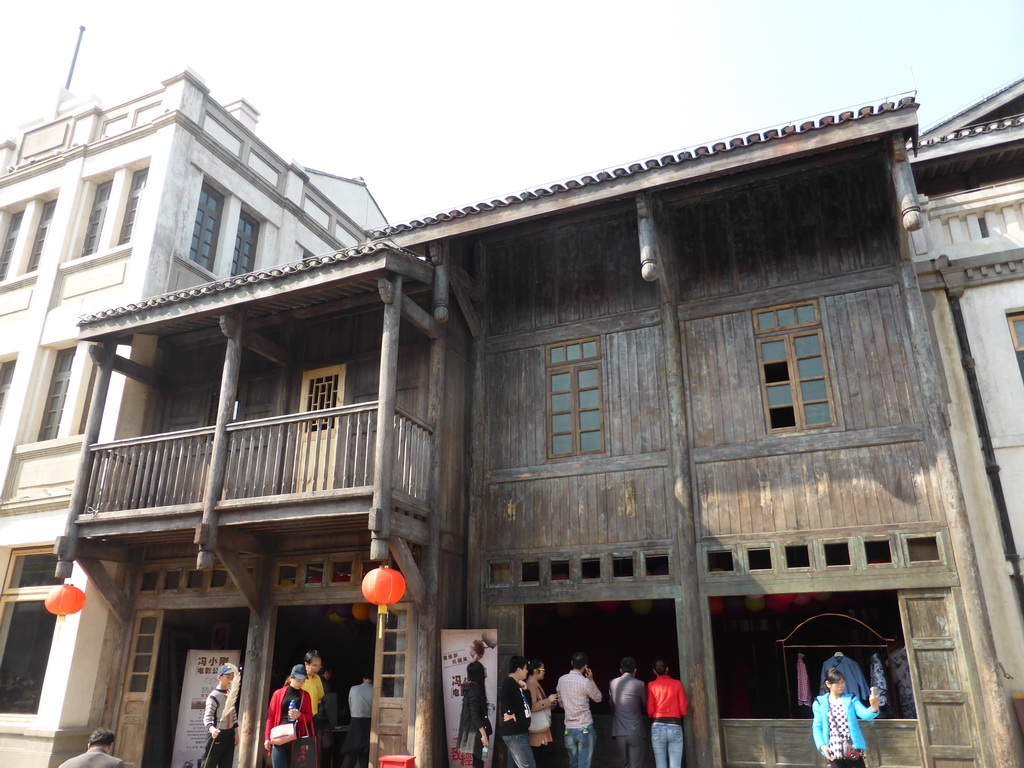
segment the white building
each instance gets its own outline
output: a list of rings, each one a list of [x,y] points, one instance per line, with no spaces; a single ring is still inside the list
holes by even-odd
[[[923,134],[913,165],[927,226],[916,235],[914,260],[939,346],[948,399],[954,448],[997,650],[995,662],[1008,692],[1024,694],[1024,587],[1021,558],[1024,547],[1024,77],[982,99]]]
[[[330,175],[286,162],[255,136],[258,112],[244,100],[224,107],[212,100],[201,78],[189,70],[164,82],[160,89],[111,108],[64,93],[53,115],[25,126],[11,140],[0,140],[0,409],[0,570],[4,586],[0,602],[0,764],[49,768],[82,751],[89,730],[105,722],[107,685],[96,682],[113,672],[102,661],[111,649],[113,620],[88,575],[76,566],[72,582],[85,590],[89,600],[83,612],[55,621],[41,603],[54,582],[54,541],[62,532],[78,462],[93,370],[86,344],[77,344],[77,318],[85,313],[331,251],[366,240],[366,231],[387,224],[363,181]],[[117,414],[126,388],[141,385],[117,376],[106,401],[105,439],[140,433],[132,424],[145,416],[142,411]]]

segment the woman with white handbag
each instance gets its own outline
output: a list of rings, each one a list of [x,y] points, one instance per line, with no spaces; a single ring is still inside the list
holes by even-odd
[[[307,678],[306,668],[302,663],[294,666],[284,685],[273,694],[269,705],[264,746],[272,756],[272,768],[290,768],[291,762],[292,743],[297,737],[313,734],[313,716],[310,694],[301,689]]]
[[[557,694],[546,695],[541,685],[545,675],[544,663],[538,659],[532,659],[527,666],[528,674],[526,681],[527,690],[531,698],[531,708],[532,712],[529,730],[530,742],[537,768],[541,768],[547,751],[542,748],[551,743],[553,739],[550,728],[551,722],[551,709],[557,702]]]

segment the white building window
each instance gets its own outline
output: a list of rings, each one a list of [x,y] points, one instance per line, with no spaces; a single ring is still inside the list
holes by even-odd
[[[97,252],[99,248],[103,227],[113,182],[107,181],[97,185],[95,192],[86,230],[86,235],[82,255],[86,256]]]
[[[58,435],[71,377],[72,369],[75,353],[75,347],[58,351],[54,364],[44,408],[43,417],[38,438],[39,441],[55,439]]]
[[[216,255],[220,223],[223,211],[224,196],[205,183],[202,188],[196,215],[189,257],[192,261],[209,270],[213,269]]]
[[[132,177],[131,186],[125,208],[125,212],[119,244],[128,243],[132,237],[137,213],[148,178],[148,168],[134,172]]]
[[[22,550],[12,553],[0,601],[0,713],[30,715],[38,713],[40,692],[47,667],[54,632],[56,617],[46,610],[43,602],[52,587],[62,581],[54,577],[57,557],[50,552]]]

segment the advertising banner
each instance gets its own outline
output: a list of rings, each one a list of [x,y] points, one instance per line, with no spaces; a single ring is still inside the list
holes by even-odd
[[[207,695],[217,686],[217,671],[221,664],[230,663],[238,667],[241,653],[237,650],[189,650],[184,673],[170,768],[200,768],[208,731],[203,727],[203,717]]]
[[[475,630],[441,630],[441,676],[444,699],[449,768],[461,768],[472,765],[472,754],[462,754],[458,749],[458,734],[462,705],[462,684],[466,679],[466,667],[472,660],[480,661],[485,667],[487,674],[485,689],[488,704],[487,711],[493,732],[495,725],[494,717],[499,678],[498,673],[497,631],[493,629]],[[490,765],[493,758],[493,740],[492,736],[492,751],[488,756],[486,765]]]

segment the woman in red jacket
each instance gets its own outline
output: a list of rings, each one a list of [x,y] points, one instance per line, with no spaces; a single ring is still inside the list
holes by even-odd
[[[299,664],[294,666],[284,685],[273,694],[269,705],[264,744],[265,749],[272,754],[272,768],[289,768],[293,743],[278,745],[272,745],[270,738],[271,729],[281,724],[295,723],[297,736],[311,735],[313,731],[313,716],[310,695],[301,688],[307,677],[305,665]]]

